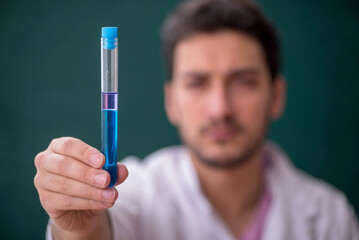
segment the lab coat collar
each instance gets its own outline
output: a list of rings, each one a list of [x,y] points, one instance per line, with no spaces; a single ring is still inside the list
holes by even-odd
[[[265,179],[271,199],[271,203],[263,231],[262,239],[267,240],[296,240],[292,237],[300,236],[300,239],[312,239],[315,235],[315,222],[319,213],[314,201],[306,201],[308,191],[302,183],[304,174],[294,166],[285,152],[278,145],[273,142],[268,140],[264,145],[264,153],[268,161],[265,170]],[[201,201],[199,207],[216,218],[221,226],[215,230],[217,231],[226,229],[222,220],[218,217],[210,204],[202,192],[199,183],[198,177],[191,162],[188,153],[183,147],[179,155],[181,159],[183,171],[186,175],[185,179],[191,190]],[[295,218],[295,227],[292,223]]]

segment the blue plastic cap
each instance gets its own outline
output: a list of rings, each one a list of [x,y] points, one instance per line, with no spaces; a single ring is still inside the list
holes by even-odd
[[[117,27],[102,27],[102,38],[117,38]]]
[[[102,27],[102,47],[106,49],[115,49],[117,45],[117,27]]]

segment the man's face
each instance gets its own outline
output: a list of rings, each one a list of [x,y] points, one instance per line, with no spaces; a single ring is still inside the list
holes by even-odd
[[[231,166],[243,162],[259,149],[265,137],[269,120],[279,116],[283,107],[284,97],[277,97],[285,94],[277,93],[278,89],[284,89],[283,86],[275,86],[284,83],[281,79],[274,83],[271,82],[269,70],[267,66],[262,48],[258,41],[248,35],[228,30],[224,30],[214,33],[198,33],[189,38],[182,41],[176,46],[174,54],[173,77],[172,81],[165,86],[166,104],[166,110],[170,120],[178,129],[184,143],[196,157],[212,166]]]

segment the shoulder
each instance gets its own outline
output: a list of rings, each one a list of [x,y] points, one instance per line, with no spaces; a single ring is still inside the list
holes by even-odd
[[[330,204],[341,204],[347,201],[345,196],[342,192],[335,188],[333,186],[322,180],[314,177],[295,167],[291,162],[289,158],[285,152],[279,146],[272,142],[268,142],[266,146],[266,150],[269,155],[271,160],[269,168],[269,173],[273,179],[278,181],[282,189],[290,193],[298,199],[305,199],[306,202],[316,201],[333,202]]]
[[[316,226],[317,231],[326,232],[331,232],[333,236],[337,235],[341,239],[339,236],[345,236],[348,234],[358,234],[358,228],[357,221],[354,210],[348,201],[344,193],[322,180],[309,175],[296,167],[290,162],[289,158],[279,146],[271,142],[266,145],[266,150],[270,156],[271,160],[271,164],[268,176],[271,182],[272,188],[276,197],[280,199],[281,203],[290,209],[293,218],[300,218],[312,227]]]

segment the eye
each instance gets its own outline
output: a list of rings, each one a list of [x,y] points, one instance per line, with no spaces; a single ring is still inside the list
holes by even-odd
[[[256,84],[257,86],[257,80],[255,78],[251,77],[238,76],[233,79],[233,81],[234,83],[240,85],[254,87]]]
[[[206,79],[203,77],[199,77],[199,76],[197,77],[191,77],[186,80],[186,87],[193,88],[197,88],[204,87],[206,83]]]

